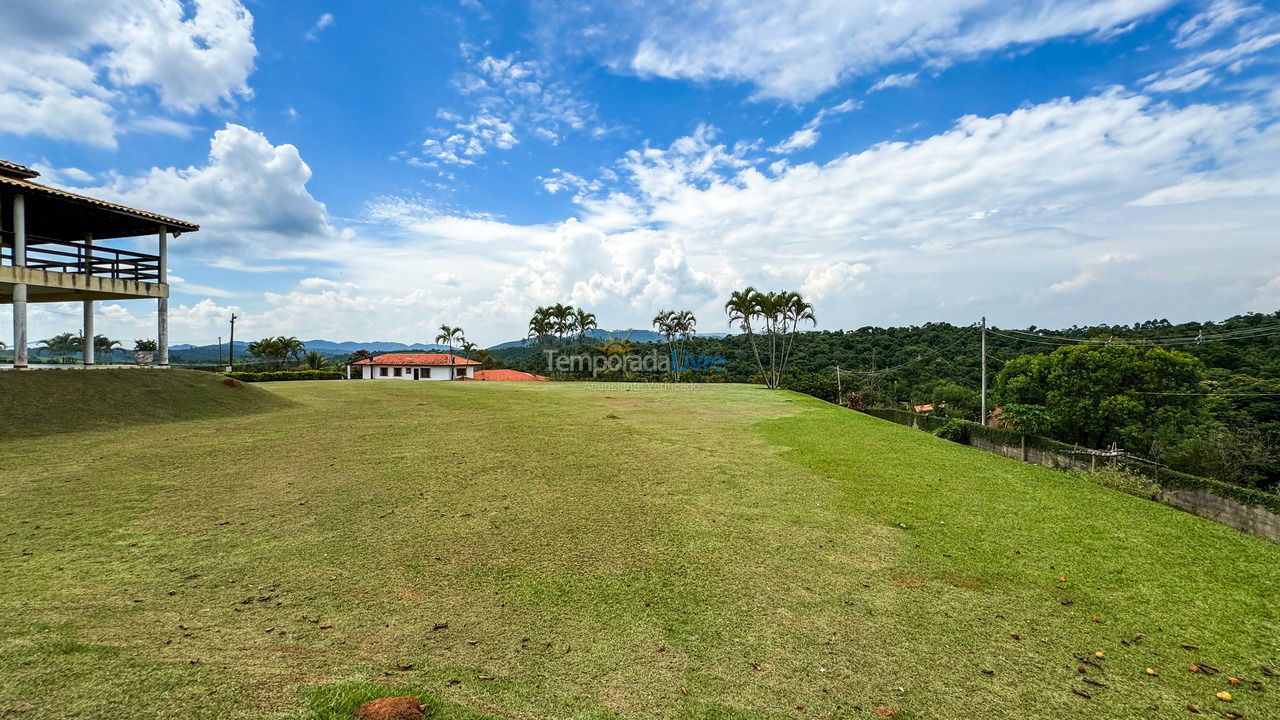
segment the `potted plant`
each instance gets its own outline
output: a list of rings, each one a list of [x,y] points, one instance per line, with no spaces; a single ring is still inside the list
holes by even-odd
[[[157,345],[155,340],[146,339],[148,340],[136,340],[133,356],[136,365],[146,367],[152,364]]]

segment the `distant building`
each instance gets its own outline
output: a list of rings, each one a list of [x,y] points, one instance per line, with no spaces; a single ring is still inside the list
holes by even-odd
[[[83,361],[86,366],[94,364],[94,301],[142,299],[155,300],[157,312],[157,360],[160,367],[168,367],[168,308],[167,245],[169,237],[200,230],[197,224],[61,190],[34,182],[39,173],[16,163],[0,160],[0,304],[12,304],[14,369],[24,369],[28,366],[27,303],[81,302],[83,307]],[[101,241],[150,236],[156,238],[155,254],[114,247]]]
[[[475,371],[474,379],[484,381],[529,382],[541,382],[550,380],[547,377],[532,373],[509,369],[483,369]]]
[[[938,403],[935,408],[935,404],[925,404],[913,406],[914,412],[919,413],[928,413],[932,412],[936,409],[942,409],[946,407],[945,403]]]
[[[464,357],[445,353],[390,353],[356,361],[347,366],[348,379],[354,375],[360,379],[444,380],[474,379],[476,370],[482,363]]]

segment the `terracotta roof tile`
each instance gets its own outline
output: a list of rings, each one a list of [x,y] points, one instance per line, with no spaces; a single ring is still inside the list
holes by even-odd
[[[479,365],[482,363],[464,357],[445,353],[388,353],[351,363],[355,365],[431,366],[456,366]]]
[[[488,381],[516,381],[523,382],[548,381],[547,377],[535,374],[509,369],[490,369],[488,370],[479,370],[475,371],[475,380]]]

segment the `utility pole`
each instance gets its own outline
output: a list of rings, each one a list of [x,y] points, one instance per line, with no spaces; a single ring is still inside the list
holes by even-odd
[[[984,315],[981,320],[981,413],[980,424],[984,426],[987,425],[987,395],[986,391],[987,385],[986,338],[986,333],[987,323]]]
[[[221,357],[222,349],[222,340],[221,336],[218,336],[218,345],[217,366],[222,366],[222,355]]]
[[[837,399],[839,404],[844,405],[844,398],[843,393],[840,367],[837,364],[836,369],[838,389],[838,395]]]
[[[234,327],[237,316],[233,313],[230,320],[230,335],[228,349],[228,359],[227,372],[232,372],[234,365]]]

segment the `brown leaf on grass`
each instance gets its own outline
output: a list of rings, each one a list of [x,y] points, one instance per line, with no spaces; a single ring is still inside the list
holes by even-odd
[[[1252,681],[1251,686],[1252,690],[1261,692],[1265,692],[1263,684],[1261,681]]]
[[[1187,704],[1186,709],[1190,712],[1196,714],[1200,714],[1200,710],[1193,704]]]
[[[1009,637],[1015,640],[1019,640],[1021,639],[1019,634],[1015,633],[1010,633]]]
[[[494,677],[487,675],[478,675],[476,679],[483,681],[490,681],[494,680]]]
[[[763,671],[763,666],[761,663],[752,661],[750,664],[753,669],[757,671]]]
[[[435,622],[432,631],[438,631],[446,629],[450,626],[448,622]]]
[[[1219,670],[1213,667],[1203,663],[1199,663],[1198,666],[1201,672],[1205,673],[1207,675],[1213,675],[1218,674]]]
[[[1200,648],[1193,644],[1185,643],[1181,643],[1181,648],[1188,650],[1197,650]]]
[[[985,675],[992,676],[995,674],[995,671],[991,669],[981,669],[980,672]]]
[[[1098,687],[1102,688],[1106,688],[1109,686],[1103,682],[1099,681],[1087,677],[1083,678],[1083,682]]]
[[[414,669],[414,663],[398,663],[397,666],[399,670],[404,671],[410,671]]]
[[[1071,598],[1067,598],[1061,601],[1061,605],[1065,606],[1069,606],[1073,604],[1073,600]]]
[[[1273,677],[1277,674],[1275,670],[1268,666],[1263,665],[1259,667],[1261,668],[1262,675],[1269,677]]]
[[[1077,689],[1073,688],[1072,693],[1086,699],[1091,700],[1092,696],[1089,694]]]

